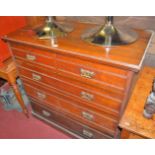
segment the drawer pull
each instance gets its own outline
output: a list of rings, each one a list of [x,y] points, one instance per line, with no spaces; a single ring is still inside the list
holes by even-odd
[[[36,60],[36,56],[27,54],[26,57],[27,59],[32,61]]]
[[[91,101],[94,99],[94,95],[90,94],[86,92],[83,91],[80,93],[81,97],[82,98],[86,100]]]
[[[88,120],[91,121],[94,119],[94,116],[91,114],[87,112],[83,111],[82,114],[83,117]]]
[[[89,131],[85,129],[84,128],[82,132],[83,134],[83,135],[87,136],[89,138],[93,138],[93,133],[92,133]]]
[[[37,92],[37,96],[41,99],[45,99],[46,97],[46,95],[40,92]]]
[[[37,81],[41,80],[41,76],[40,76],[36,74],[32,73],[32,78]]]
[[[42,114],[47,117],[51,116],[52,115],[48,112],[44,110],[42,110]]]
[[[88,70],[86,70],[82,68],[80,70],[80,74],[82,77],[89,78],[93,78],[93,77],[95,74],[96,73]]]

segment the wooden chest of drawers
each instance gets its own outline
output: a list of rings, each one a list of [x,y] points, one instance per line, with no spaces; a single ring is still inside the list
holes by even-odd
[[[130,90],[132,83],[132,81],[140,69],[145,55],[145,50],[151,35],[150,32],[137,30],[139,37],[138,41],[130,45],[112,47],[109,53],[106,53],[105,48],[92,45],[81,40],[80,35],[88,28],[95,26],[95,25],[80,23],[72,23],[75,27],[74,31],[64,38],[58,38],[58,47],[56,48],[51,47],[50,40],[39,40],[33,31],[33,30],[25,28],[19,30],[4,37],[3,39],[7,41],[14,56],[20,76],[22,80],[26,91],[30,99],[33,110],[33,114],[39,118],[68,133],[78,138],[117,138],[119,135],[118,123],[130,95]]]

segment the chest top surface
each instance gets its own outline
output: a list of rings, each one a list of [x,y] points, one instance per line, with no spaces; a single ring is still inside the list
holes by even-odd
[[[82,40],[80,36],[88,29],[97,26],[93,24],[83,23],[71,23],[74,27],[74,31],[73,31],[67,35],[67,37],[62,38],[58,38],[58,47],[55,48],[51,47],[51,41],[49,40],[44,40],[38,39],[38,38],[35,33],[33,28],[31,28],[25,27],[7,35],[3,37],[4,40],[9,42],[12,43],[17,43],[25,45],[29,45],[32,46],[49,50],[49,52],[53,52],[61,54],[75,57],[103,64],[107,64],[126,68],[134,71],[138,71],[140,68],[143,60],[145,56],[146,51],[151,36],[151,32],[142,30],[136,30],[137,34],[138,32],[139,37],[137,41],[133,43],[128,45],[114,46],[111,47],[109,53],[106,52],[106,48],[90,44]]]

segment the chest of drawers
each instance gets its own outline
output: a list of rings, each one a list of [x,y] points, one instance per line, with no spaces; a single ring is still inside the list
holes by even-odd
[[[14,56],[18,68],[19,74],[23,82],[26,91],[30,99],[34,115],[40,119],[78,138],[117,138],[119,135],[118,123],[126,105],[129,97],[133,79],[140,69],[145,55],[146,50],[151,34],[145,31],[137,30],[139,37],[138,41],[132,44],[123,46],[112,47],[109,53],[106,53],[105,47],[100,47],[89,44],[81,40],[80,35],[88,28],[89,28],[95,25],[80,23],[73,23],[75,27],[74,31],[64,38],[58,38],[58,47],[52,48],[50,40],[39,40],[32,29],[23,28],[4,37],[3,39],[8,42],[10,49]]]

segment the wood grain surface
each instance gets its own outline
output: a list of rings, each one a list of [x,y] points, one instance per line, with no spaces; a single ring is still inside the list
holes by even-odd
[[[148,96],[149,95],[152,88],[152,84],[153,80],[155,77],[155,68],[145,67],[142,71],[138,80],[135,87],[129,102],[124,114],[120,122],[120,127],[130,132],[141,136],[145,138],[155,138],[155,117],[152,118],[154,119],[148,119],[143,116],[143,112],[145,103]]]

